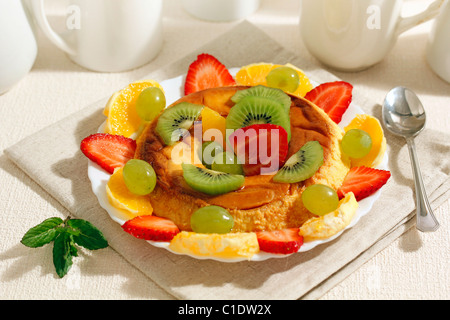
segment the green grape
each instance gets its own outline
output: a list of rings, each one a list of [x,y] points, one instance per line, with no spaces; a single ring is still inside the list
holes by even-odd
[[[300,84],[300,79],[298,73],[293,69],[289,67],[278,67],[269,72],[270,73],[266,76],[266,80],[269,87],[277,88],[282,90],[286,92],[295,92]]]
[[[358,129],[352,129],[347,132],[344,136],[341,142],[342,151],[348,156],[356,159],[361,158],[367,155],[371,151],[372,145],[372,140],[369,134],[362,130]]]
[[[325,215],[334,211],[339,207],[339,199],[336,191],[329,187],[325,185],[319,184],[308,186],[303,192],[302,195],[302,199],[303,203],[307,210],[316,215],[321,216]]]
[[[229,233],[232,229],[234,225],[234,219],[227,210],[221,207],[215,206],[206,206],[194,212],[191,217],[190,223],[193,231],[199,233],[206,233],[210,234],[213,233],[222,234]]]
[[[135,107],[138,115],[142,120],[147,121],[151,121],[164,109],[166,105],[166,101],[165,96],[162,90],[156,87],[149,87],[142,91],[137,100]]]
[[[244,175],[243,167],[242,164],[238,163],[238,160],[234,153],[228,152],[222,152],[218,154],[217,154],[212,163],[211,168],[212,170],[222,172],[233,174],[242,175]]]
[[[132,159],[127,162],[123,169],[123,177],[126,185],[130,192],[137,195],[146,195],[150,193],[154,190],[156,183],[156,174],[154,170],[150,164],[145,161],[136,159]]]
[[[211,169],[211,165],[216,155],[224,151],[223,150],[222,145],[217,142],[213,141],[203,142],[200,158],[202,159],[202,163],[206,168]]]

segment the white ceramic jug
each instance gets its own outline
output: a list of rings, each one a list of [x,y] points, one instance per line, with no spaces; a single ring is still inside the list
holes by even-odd
[[[161,49],[163,41],[162,34],[162,0],[68,0],[66,24],[66,29],[59,33],[55,32],[51,27],[47,19],[44,8],[45,0],[32,0],[33,12],[39,25],[47,37],[59,48],[68,54],[71,60],[88,69],[100,72],[120,72],[130,70],[141,66],[149,62],[157,56]]]
[[[19,0],[0,0],[0,94],[3,94],[21,80],[31,69],[35,61],[37,54],[37,45],[34,33],[32,27],[32,22],[29,18],[26,6]]]
[[[196,17],[203,20],[220,22],[244,19],[249,15],[255,12],[260,7],[260,0],[182,0],[183,6],[187,12]]]
[[[413,27],[431,19],[438,15],[441,6],[444,0],[433,1],[427,9],[419,14],[405,18],[401,16],[403,0],[302,0],[300,27],[303,40],[308,50],[320,61],[330,67],[343,71],[356,71],[363,70],[381,61],[393,47],[399,35]]]
[[[446,3],[437,19],[436,19],[429,37],[429,41],[427,49],[427,60],[432,70],[444,80],[450,83],[450,1],[446,0]]]

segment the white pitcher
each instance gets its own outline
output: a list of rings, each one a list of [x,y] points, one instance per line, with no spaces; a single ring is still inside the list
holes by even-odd
[[[308,50],[320,61],[330,67],[343,71],[356,71],[363,70],[380,62],[393,47],[400,34],[416,26],[437,16],[444,0],[433,1],[425,11],[412,17],[402,18],[401,13],[403,5],[403,0],[302,0],[300,25],[303,41]]]
[[[31,69],[34,64],[37,54],[37,45],[35,37],[29,17],[27,9],[20,0],[0,0],[0,94],[3,94],[21,80]]]
[[[203,20],[220,22],[238,20],[246,18],[249,15],[255,12],[260,7],[260,0],[182,0],[182,4],[186,11],[195,17]]]
[[[446,3],[434,24],[429,36],[429,40],[427,48],[427,60],[429,65],[436,74],[449,83],[450,83],[450,1],[446,0]]]
[[[160,51],[163,43],[162,32],[162,0],[70,0],[67,9],[66,28],[59,33],[55,32],[51,27],[47,19],[44,8],[45,0],[32,0],[33,12],[39,25],[45,34],[55,45],[66,53],[76,63],[90,70],[101,72],[120,72],[130,70],[146,64],[155,58]]]

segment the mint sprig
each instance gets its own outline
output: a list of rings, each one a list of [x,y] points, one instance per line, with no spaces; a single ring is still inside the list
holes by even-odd
[[[70,269],[73,263],[72,258],[78,256],[78,250],[76,245],[81,246],[89,250],[96,250],[104,248],[108,246],[108,242],[100,231],[96,227],[86,220],[68,218],[64,220],[54,217],[46,220],[36,226],[29,229],[23,237],[21,243],[30,248],[37,248],[53,242],[53,261],[56,272],[60,278],[64,277]]]

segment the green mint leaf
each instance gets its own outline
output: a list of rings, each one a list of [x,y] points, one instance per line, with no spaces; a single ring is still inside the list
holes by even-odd
[[[35,248],[40,247],[53,241],[56,237],[59,234],[60,230],[59,226],[63,223],[62,219],[55,217],[47,219],[38,225],[28,230],[21,240],[21,243],[28,247]]]
[[[57,273],[60,278],[63,278],[71,268],[72,264],[73,243],[70,234],[66,232],[62,232],[54,239],[53,254],[53,262]]]
[[[108,242],[103,235],[102,232],[89,222],[81,219],[72,219],[67,221],[67,225],[77,231],[79,231],[79,234],[73,234],[72,237],[75,243],[87,249],[91,250],[95,250],[104,248],[108,246]]]
[[[67,225],[64,229],[65,229],[65,233],[66,232],[73,236],[77,236],[81,234],[80,230],[76,229],[73,228]],[[70,221],[69,219],[67,222]]]
[[[71,234],[70,239],[70,252],[73,257],[77,257],[78,255],[78,250],[73,239],[73,237]]]
[[[69,217],[63,221],[62,219],[53,217],[46,220],[40,224],[30,229],[22,238],[21,243],[32,248],[40,247],[53,241],[53,261],[56,272],[60,278],[63,278],[69,271],[73,263],[72,258],[78,256],[78,250],[76,244],[84,247],[90,250],[95,250],[107,247],[108,243],[101,232],[89,222],[81,219],[72,219]]]

